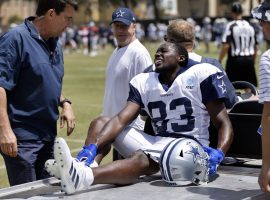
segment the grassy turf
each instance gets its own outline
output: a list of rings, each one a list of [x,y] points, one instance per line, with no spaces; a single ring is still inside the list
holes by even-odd
[[[76,128],[71,136],[67,137],[66,134],[66,128],[59,130],[59,136],[66,138],[68,138],[68,144],[72,151],[73,155],[75,155],[83,145],[84,141],[90,121],[95,117],[99,115],[102,109],[102,103],[104,91],[105,70],[106,64],[113,50],[110,46],[105,50],[100,51],[99,55],[95,57],[84,56],[80,53],[75,52],[70,54],[65,54],[65,74],[63,88],[63,94],[72,100],[73,109],[76,115]],[[0,188],[9,187],[7,177],[2,158],[0,155]],[[196,49],[198,53],[205,56],[217,58],[217,52],[216,48],[212,43],[210,53],[205,54],[203,44]],[[145,45],[150,52],[152,58],[158,45],[159,44],[154,44],[146,43]],[[104,161],[103,163],[107,163],[112,160],[110,154]]]

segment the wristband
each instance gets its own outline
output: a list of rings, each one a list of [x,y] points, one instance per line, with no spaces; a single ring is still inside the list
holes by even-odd
[[[220,163],[224,158],[225,156],[223,152],[219,147],[217,150],[220,154],[221,158],[220,156],[219,161]]]
[[[67,103],[72,104],[72,103],[69,99],[65,98],[63,99],[65,100],[60,101],[59,106],[63,108],[64,103]]]

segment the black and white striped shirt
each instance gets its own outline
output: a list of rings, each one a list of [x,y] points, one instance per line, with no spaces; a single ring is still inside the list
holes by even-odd
[[[232,57],[241,56],[251,56],[255,54],[255,47],[257,43],[256,38],[255,31],[253,27],[245,20],[235,20],[233,21],[228,23],[225,30],[224,35],[223,33],[222,43],[226,43],[230,44],[230,49],[229,53]]]

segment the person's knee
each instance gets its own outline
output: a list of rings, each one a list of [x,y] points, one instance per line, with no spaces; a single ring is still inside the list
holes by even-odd
[[[92,128],[101,127],[100,129],[108,122],[110,118],[102,116],[100,116],[94,119],[90,122],[89,128]]]
[[[151,159],[149,155],[146,155],[143,151],[139,150],[132,155],[130,159],[132,159],[132,164],[133,164],[139,168],[145,173],[142,173],[148,175],[156,173],[159,171],[159,164],[152,159]]]
[[[139,150],[135,152],[134,152],[133,156],[132,154],[130,158],[136,166],[139,166],[143,168],[148,166],[149,164],[149,160],[147,156],[143,151]]]
[[[109,121],[109,118],[101,116],[99,117],[98,117],[91,121],[89,126],[88,131],[87,137],[85,142],[87,145],[91,143],[95,143],[97,141],[95,141],[97,136],[106,123]]]

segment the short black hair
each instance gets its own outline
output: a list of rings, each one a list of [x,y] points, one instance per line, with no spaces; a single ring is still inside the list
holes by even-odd
[[[232,12],[238,14],[242,14],[243,12],[242,6],[240,2],[234,2],[232,5],[231,10]]]
[[[181,55],[185,56],[186,60],[185,58],[185,63],[184,61],[182,66],[186,66],[188,64],[188,60],[189,56],[188,57],[188,52],[184,46],[178,43],[174,43],[166,42],[170,45],[168,46],[171,46],[175,49],[179,56],[180,55]]]
[[[39,0],[37,5],[36,14],[37,16],[41,16],[45,14],[49,9],[54,9],[57,14],[59,14],[64,11],[65,8],[67,4],[71,5],[76,11],[78,7],[78,4],[76,0]]]

